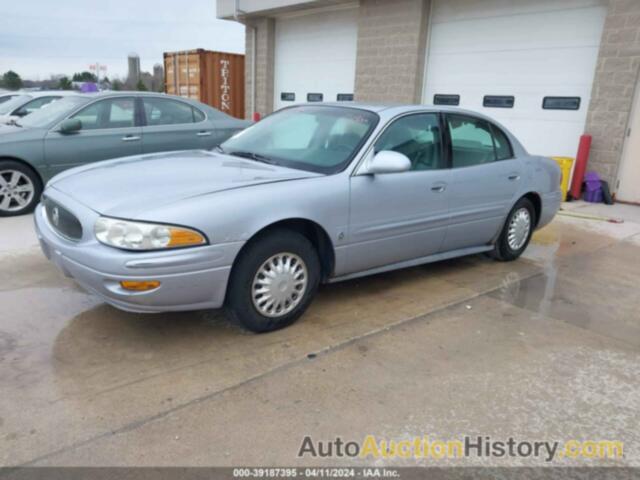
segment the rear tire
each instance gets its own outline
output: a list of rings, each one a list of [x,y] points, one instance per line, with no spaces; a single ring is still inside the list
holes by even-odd
[[[42,183],[38,175],[29,167],[19,162],[11,160],[0,160],[0,217],[5,217],[22,215],[33,211],[39,202],[42,191]]]
[[[510,211],[501,233],[496,242],[494,249],[491,253],[491,257],[499,261],[512,261],[518,258],[524,251],[527,247],[531,238],[536,222],[536,215],[534,206],[530,200],[526,198],[521,198]]]
[[[251,240],[234,265],[228,287],[226,301],[227,312],[231,318],[249,330],[258,333],[268,332],[283,328],[295,322],[305,311],[314,297],[319,285],[321,268],[317,252],[311,242],[301,234],[287,229],[277,229]]]

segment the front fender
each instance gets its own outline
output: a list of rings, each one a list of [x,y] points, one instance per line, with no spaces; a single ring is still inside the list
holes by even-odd
[[[245,242],[267,226],[287,219],[303,219],[312,221],[323,228],[337,251],[343,246],[348,223],[349,189],[348,174],[335,175],[274,182],[229,190],[182,200],[138,215],[136,219],[178,224],[194,227],[204,232],[213,244],[237,242]]]

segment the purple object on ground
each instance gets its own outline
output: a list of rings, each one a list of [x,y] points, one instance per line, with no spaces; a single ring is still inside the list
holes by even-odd
[[[583,197],[585,201],[593,203],[601,203],[603,200],[603,196],[601,180],[597,172],[587,172],[584,178],[584,182],[585,186]]]
[[[80,91],[83,93],[87,93],[98,92],[98,88],[96,84],[92,82],[86,82],[82,84]]]

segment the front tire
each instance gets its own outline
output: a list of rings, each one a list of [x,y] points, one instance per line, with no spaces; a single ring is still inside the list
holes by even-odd
[[[11,160],[0,160],[0,217],[16,216],[28,213],[34,210],[40,199],[42,191],[42,183],[39,177],[32,169],[21,163]]]
[[[318,288],[320,277],[320,263],[317,252],[312,244],[305,236],[287,229],[277,229],[251,240],[234,265],[228,287],[226,303],[227,311],[231,318],[249,330],[258,333],[273,331],[290,325],[302,315],[311,302]]]
[[[521,198],[514,206],[507,217],[507,220],[491,254],[494,259],[501,261],[512,261],[518,258],[524,251],[527,247],[531,238],[536,222],[536,214],[535,209],[531,201],[526,198]]]

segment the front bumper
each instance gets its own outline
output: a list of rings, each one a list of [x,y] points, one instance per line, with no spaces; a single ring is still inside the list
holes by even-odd
[[[178,250],[151,252],[127,252],[100,244],[93,236],[93,225],[99,215],[58,191],[48,189],[47,195],[77,216],[83,226],[83,238],[77,242],[70,241],[57,234],[50,225],[41,204],[37,207],[34,217],[37,235],[44,255],[67,276],[73,279],[86,290],[102,298],[106,302],[125,311],[144,312],[181,311],[217,308],[223,306],[231,266],[243,242],[204,246]],[[124,280],[156,280],[162,282],[159,287],[151,291],[134,292],[123,289],[119,282]]]

